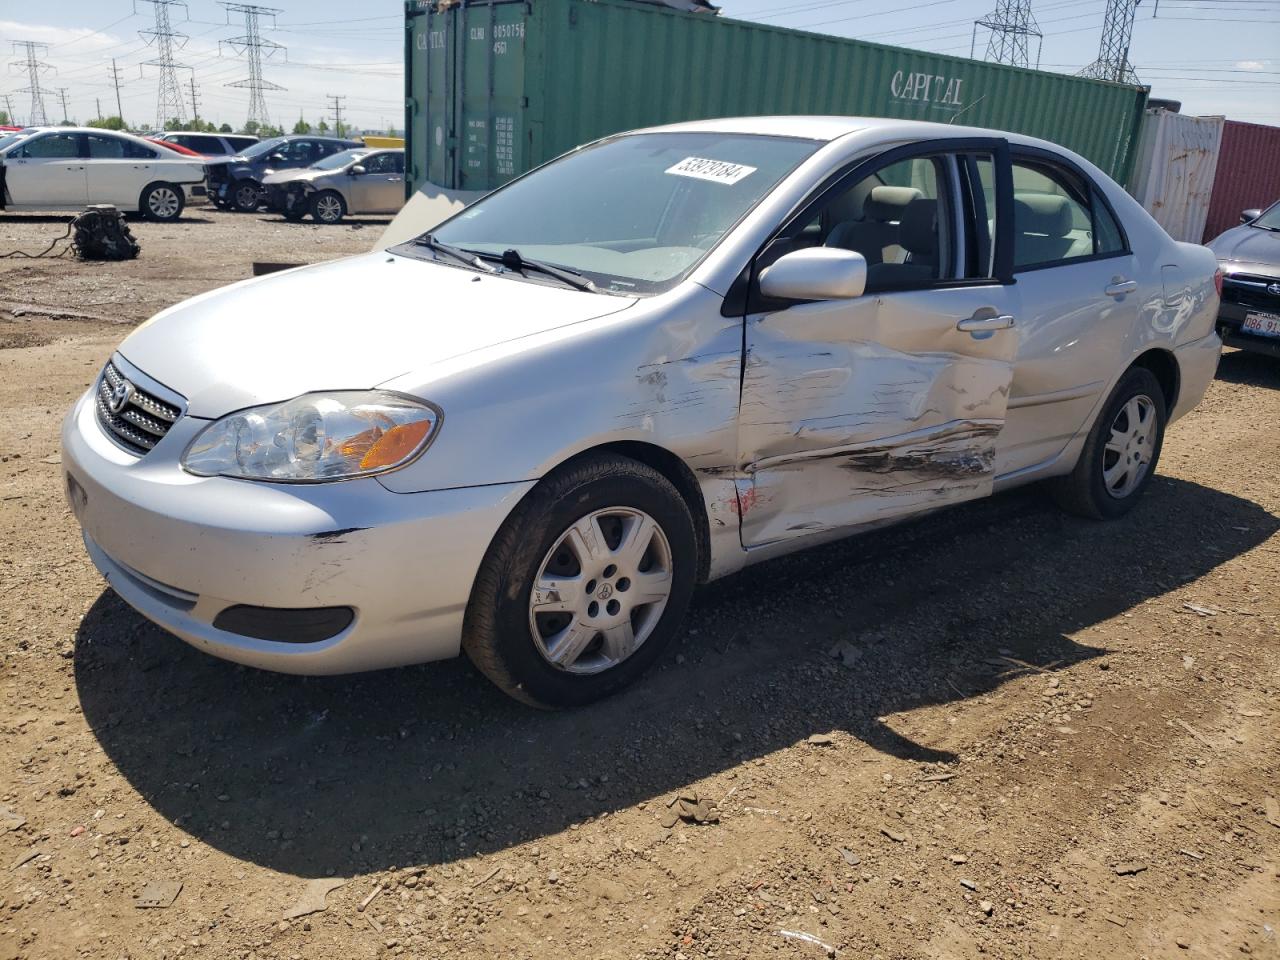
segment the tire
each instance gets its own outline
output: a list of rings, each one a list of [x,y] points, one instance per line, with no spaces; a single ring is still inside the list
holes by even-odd
[[[287,199],[281,212],[285,219],[291,222],[301,222],[305,217],[307,213],[306,205],[300,201],[291,202]]]
[[[157,222],[173,222],[180,218],[185,206],[185,197],[182,189],[172,184],[162,182],[150,185],[141,194],[139,202],[139,211],[146,219]]]
[[[530,705],[549,709],[581,706],[611,694],[634,681],[659,658],[676,633],[692,596],[698,560],[694,526],[688,507],[673,485],[654,469],[627,458],[612,455],[589,457],[567,465],[544,479],[507,519],[489,548],[476,579],[464,618],[463,648],[476,667],[507,694]],[[588,526],[597,533],[595,558],[581,563],[583,538],[573,536]],[[562,589],[533,593],[538,576]]]
[[[341,194],[331,190],[326,190],[318,193],[310,198],[309,206],[311,215],[316,221],[327,224],[335,224],[340,222],[346,214],[346,204]]]
[[[239,212],[246,213],[256,212],[261,205],[259,198],[260,186],[256,181],[246,180],[237,182],[231,191],[231,208]]]
[[[1061,508],[1072,514],[1102,520],[1119,518],[1131,510],[1150,483],[1159,462],[1167,416],[1163,391],[1156,377],[1147,368],[1135,367],[1127,371],[1116,386],[1092,428],[1073,472],[1050,482],[1050,491]],[[1108,444],[1114,435],[1124,436],[1130,431],[1122,443]]]

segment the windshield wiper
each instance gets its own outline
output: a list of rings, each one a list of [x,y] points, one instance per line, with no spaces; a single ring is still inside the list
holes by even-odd
[[[474,268],[487,273],[496,273],[496,269],[488,264],[478,255],[474,252],[455,247],[438,241],[430,234],[426,234],[412,241],[416,245],[423,246],[435,252],[443,254]]]
[[[483,258],[499,261],[506,269],[518,272],[533,271],[549,276],[578,290],[590,292],[598,292],[595,284],[580,273],[539,261],[524,258],[517,249],[508,249],[501,254],[479,253]]]

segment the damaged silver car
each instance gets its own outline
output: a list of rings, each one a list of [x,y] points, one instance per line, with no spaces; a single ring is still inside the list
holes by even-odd
[[[358,148],[335,153],[306,168],[281,171],[267,176],[263,182],[263,193],[267,207],[282,213],[288,220],[301,221],[309,214],[320,223],[336,224],[348,215],[397,213],[405,203],[405,155],[402,149],[366,149]]]
[[[150,619],[205,652],[260,668],[314,674],[369,670],[466,654],[507,693],[540,707],[584,704],[636,680],[675,638],[694,586],[768,558],[1043,479],[1069,511],[1105,520],[1128,512],[1153,479],[1166,426],[1198,404],[1219,362],[1217,265],[1207,249],[1173,241],[1138,204],[1087,160],[1041,140],[977,129],[878,119],[798,117],[725,119],[626,133],[581,148],[513,182],[414,240],[373,254],[250,280],[170,308],[129,335],[65,421],[64,480],[90,556],[118,594]]]

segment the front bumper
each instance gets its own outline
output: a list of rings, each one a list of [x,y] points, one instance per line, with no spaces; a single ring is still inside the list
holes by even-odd
[[[116,592],[144,616],[201,650],[238,663],[287,673],[332,674],[363,671],[447,658],[459,653],[463,615],[480,562],[498,528],[532,482],[408,494],[394,494],[373,478],[313,485],[286,485],[190,476],[177,465],[180,454],[205,421],[186,417],[141,460],[114,444],[100,428],[88,394],[65,419],[62,436],[63,461],[70,498],[92,560]],[[213,626],[220,613],[244,605],[288,610],[345,607],[355,611],[350,624],[335,635],[315,642],[285,642],[240,635]]]
[[[1229,346],[1280,359],[1280,338],[1269,337],[1243,331],[1242,326],[1247,312],[1280,313],[1280,303],[1269,307],[1252,306],[1224,301],[1221,305],[1217,323],[1217,330],[1224,343]]]

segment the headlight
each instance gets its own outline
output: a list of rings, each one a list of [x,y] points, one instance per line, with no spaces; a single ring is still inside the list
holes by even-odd
[[[307,394],[284,403],[246,409],[218,420],[199,433],[184,453],[181,464],[187,471],[200,476],[223,476],[280,482],[308,483],[347,479],[386,472],[404,466],[421,454],[436,434],[442,416],[436,408],[417,400],[381,390]]]

